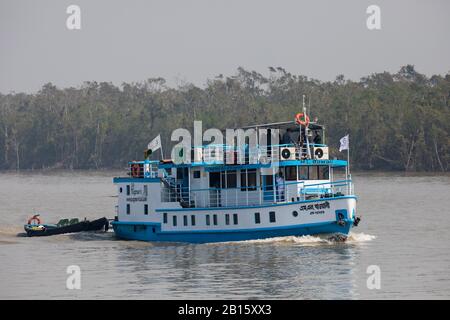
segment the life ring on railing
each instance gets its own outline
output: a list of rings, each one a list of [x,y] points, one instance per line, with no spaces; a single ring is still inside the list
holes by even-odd
[[[303,113],[298,113],[295,118],[296,123],[303,126],[308,127],[308,126],[310,122],[309,116]]]
[[[39,219],[39,215],[36,215],[32,216],[29,220],[28,218],[27,224],[37,224],[37,225],[41,224],[41,220]],[[36,223],[31,223],[34,222]]]
[[[132,177],[136,177],[136,178],[140,176],[140,168],[139,164],[136,163],[132,165],[131,168]]]

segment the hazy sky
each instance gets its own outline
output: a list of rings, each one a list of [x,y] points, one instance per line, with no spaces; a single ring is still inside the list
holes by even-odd
[[[51,82],[61,87],[78,86],[84,81],[111,81],[115,83],[141,81],[151,77],[164,77],[170,85],[186,82],[204,85],[207,79],[222,74],[226,76],[233,75],[239,66],[268,75],[268,66],[282,66],[289,72],[323,80],[332,80],[340,73],[353,80],[375,72],[396,72],[402,65],[413,64],[420,73],[445,75],[450,69],[450,1],[446,0],[370,0],[309,0],[119,0],[0,0],[0,92],[36,92],[44,83]],[[381,30],[371,31],[366,28],[366,9],[371,3],[381,7]],[[66,26],[67,8],[71,3],[81,7],[81,30],[68,30]]]

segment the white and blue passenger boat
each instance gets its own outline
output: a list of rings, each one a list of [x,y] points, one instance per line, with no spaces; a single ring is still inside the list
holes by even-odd
[[[250,126],[258,133],[274,130],[283,138],[276,144],[269,142],[264,146],[258,141],[254,150],[250,151],[246,143],[242,148],[225,144],[213,144],[191,147],[190,151],[192,162],[179,164],[175,159],[134,161],[129,163],[129,171],[126,177],[117,177],[113,179],[118,191],[117,216],[112,224],[117,238],[135,240],[200,243],[236,241],[288,236],[323,235],[345,239],[353,226],[357,226],[359,219],[356,215],[356,199],[348,170],[348,160],[329,159],[328,147],[325,143],[325,131],[323,125],[302,118],[303,113],[294,121]],[[221,161],[211,161],[207,158],[216,153],[225,155]],[[243,150],[243,163],[236,162],[236,153]],[[273,158],[278,153],[278,162],[267,161],[267,155]],[[266,157],[262,157],[263,150]]]

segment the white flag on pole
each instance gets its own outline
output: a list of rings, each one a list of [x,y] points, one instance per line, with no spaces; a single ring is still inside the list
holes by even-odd
[[[340,146],[339,150],[340,152],[344,150],[348,150],[349,148],[349,136],[347,133],[347,135],[340,139]]]
[[[161,138],[159,134],[158,136],[151,141],[148,145],[148,150],[151,150],[151,154],[160,148],[161,148]]]

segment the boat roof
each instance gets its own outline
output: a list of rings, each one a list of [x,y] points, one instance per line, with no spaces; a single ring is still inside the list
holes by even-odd
[[[297,130],[299,129],[299,125],[294,121],[285,121],[283,122],[278,122],[263,124],[257,124],[248,126],[240,127],[240,129],[245,129],[256,128],[254,129],[263,128],[268,128],[268,127],[272,128],[287,129],[289,128],[293,130]],[[324,126],[319,124],[316,122],[310,122],[308,128],[312,130],[319,130],[324,129]],[[237,129],[239,128],[234,128]]]
[[[195,162],[179,164],[175,164],[172,160],[166,160],[149,160],[137,161],[129,162],[129,165],[136,164],[154,164],[158,166],[158,168],[166,168],[164,169],[172,168],[195,167],[203,167],[207,168],[206,171],[222,171],[227,170],[246,169],[269,168],[271,167],[271,164],[261,164],[263,163],[233,165],[224,163],[217,163]],[[344,167],[348,164],[346,160],[331,159],[325,160],[306,159],[304,160],[295,160],[281,161],[276,164],[281,167],[288,166],[300,166],[323,165],[328,165],[334,168],[339,167]]]

